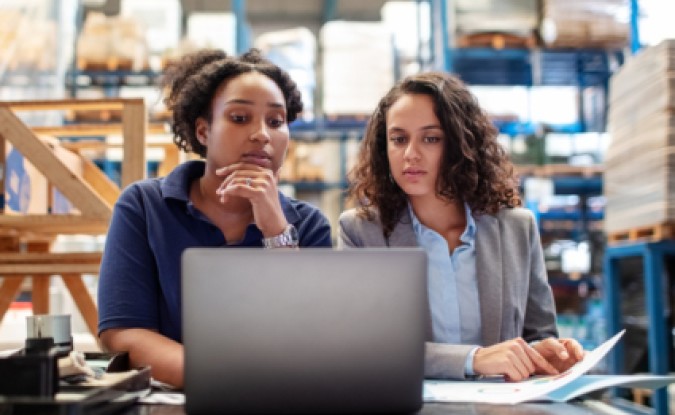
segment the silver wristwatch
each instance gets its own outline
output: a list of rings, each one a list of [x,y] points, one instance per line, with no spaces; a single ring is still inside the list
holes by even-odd
[[[292,224],[288,224],[282,233],[273,237],[263,238],[262,242],[263,242],[264,247],[270,249],[275,248],[290,247],[294,248],[299,246],[299,239],[297,230]]]

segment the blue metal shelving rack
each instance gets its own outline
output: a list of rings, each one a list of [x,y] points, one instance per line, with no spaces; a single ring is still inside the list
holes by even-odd
[[[667,256],[675,256],[675,240],[664,240],[657,242],[629,242],[619,245],[607,247],[605,252],[604,295],[606,310],[607,329],[610,335],[619,332],[622,327],[622,320],[620,299],[619,260],[629,257],[639,257],[643,259],[646,304],[648,319],[648,347],[649,369],[652,374],[667,374],[670,369],[670,350],[671,345],[670,334],[670,328],[664,314],[666,307],[664,300],[664,264]],[[610,371],[615,374],[622,373],[624,369],[624,349],[622,344],[618,342],[610,356]],[[663,388],[654,393],[653,397],[654,407],[657,414],[664,415],[668,414],[668,399],[667,390]]]

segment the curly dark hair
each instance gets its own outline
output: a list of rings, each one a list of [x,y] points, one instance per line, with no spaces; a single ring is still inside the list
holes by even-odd
[[[451,74],[438,72],[428,72],[408,77],[399,82],[380,101],[368,123],[357,161],[349,175],[350,183],[349,191],[351,198],[357,202],[360,214],[372,220],[374,207],[379,213],[385,237],[389,237],[407,206],[407,196],[391,177],[387,151],[387,114],[392,105],[402,96],[408,94],[424,94],[432,98],[435,112],[445,136],[442,163],[436,185],[438,195],[448,200],[461,200],[467,203],[475,215],[496,214],[501,208],[519,206],[521,202],[512,164],[506,152],[497,140],[498,131],[463,82]]]
[[[274,81],[282,91],[286,103],[287,122],[292,122],[302,110],[303,106],[300,93],[295,82],[291,79],[288,73],[276,65],[263,58],[259,50],[251,49],[239,58],[229,56],[220,49],[204,49],[184,56],[178,61],[169,66],[162,77],[161,85],[168,93],[165,102],[172,115],[171,125],[175,144],[185,152],[193,152],[205,158],[207,148],[197,140],[195,132],[196,120],[201,117],[212,123],[212,100],[219,86],[230,79],[249,72],[259,72]]]

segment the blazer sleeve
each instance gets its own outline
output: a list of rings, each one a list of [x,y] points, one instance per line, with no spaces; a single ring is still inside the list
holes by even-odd
[[[556,321],[556,313],[554,300],[551,288],[548,282],[548,278],[538,229],[533,217],[530,215],[529,223],[530,241],[530,279],[528,297],[522,336],[526,341],[530,342],[558,336]]]
[[[427,342],[425,349],[425,378],[434,379],[454,379],[461,380],[466,379],[465,367],[466,361],[471,351],[478,346],[474,345],[462,345],[441,343]]]
[[[342,249],[360,247],[364,246],[357,232],[359,218],[357,216],[355,211],[352,209],[342,213],[339,218],[339,222],[337,244],[338,249]]]

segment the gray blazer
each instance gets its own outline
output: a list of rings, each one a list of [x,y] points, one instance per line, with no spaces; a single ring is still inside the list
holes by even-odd
[[[531,211],[520,208],[502,209],[497,215],[483,215],[476,217],[476,270],[480,302],[483,347],[518,337],[522,337],[529,342],[557,335],[555,307],[551,289],[547,281],[547,275],[538,230]],[[355,208],[342,213],[339,220],[338,248],[370,247],[417,247],[417,240],[407,209],[386,243],[377,214],[372,222],[358,215]],[[426,351],[425,376],[429,378],[445,378],[464,379],[467,356],[475,346],[427,342]]]

